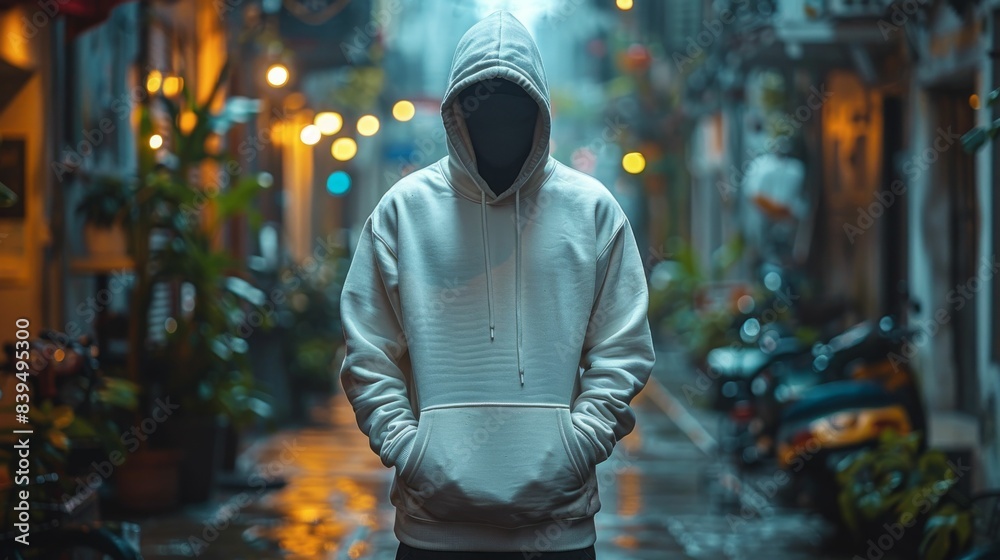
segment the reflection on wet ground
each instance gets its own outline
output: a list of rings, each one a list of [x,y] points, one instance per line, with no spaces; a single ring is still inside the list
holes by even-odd
[[[143,520],[142,551],[146,559],[202,558],[207,559],[359,559],[392,560],[398,543],[392,532],[393,510],[388,498],[391,471],[383,467],[357,427],[349,402],[340,394],[318,415],[322,421],[317,426],[275,433],[254,445],[241,456],[241,465],[252,465],[245,489],[218,491],[213,502],[168,515]],[[693,442],[706,434],[691,432],[701,426],[714,427],[710,413],[684,407],[690,415],[687,422],[676,422],[677,414],[665,415],[663,399],[645,391],[634,403],[639,419],[637,430],[619,444],[613,457],[598,467],[603,508],[597,515],[599,559],[718,559],[771,558],[777,560],[847,558],[851,555],[824,556],[820,551],[825,526],[818,520],[800,513],[769,509],[767,515],[743,515],[720,483],[718,462]],[[683,381],[671,377],[677,369],[663,353],[655,375],[669,389]],[[288,484],[276,489],[263,489],[260,477],[284,477]]]

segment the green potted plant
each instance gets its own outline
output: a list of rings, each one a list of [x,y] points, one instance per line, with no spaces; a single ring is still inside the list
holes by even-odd
[[[180,498],[182,502],[201,502],[209,497],[221,461],[222,439],[228,427],[242,428],[271,413],[268,395],[256,387],[247,354],[246,336],[255,328],[268,328],[274,320],[265,309],[265,295],[249,283],[244,264],[215,242],[233,217],[240,217],[256,228],[261,222],[253,203],[264,185],[257,177],[238,177],[230,172],[230,166],[206,165],[225,156],[207,149],[211,138],[254,104],[245,99],[215,115],[209,111],[229,73],[225,65],[208,97],[199,103],[183,84],[179,101],[160,95],[157,99],[171,116],[170,151],[153,155],[140,140],[140,160],[145,171],[136,198],[140,221],[135,237],[144,241],[136,250],[138,275],[136,295],[137,323],[133,347],[146,358],[143,364],[131,364],[149,390],[147,401],[170,396],[180,406],[150,447],[176,449],[184,453],[179,466],[181,479]],[[156,326],[158,343],[148,346],[148,312],[153,286],[166,286],[175,298],[166,324]],[[140,134],[152,134],[152,124],[147,107],[140,118]]]
[[[882,433],[878,446],[858,451],[837,464],[838,498],[843,524],[860,547],[876,546],[883,550],[890,537],[892,552],[902,558],[917,558],[921,560],[945,560],[955,558],[967,550],[971,543],[973,520],[967,497],[959,495],[956,486],[962,473],[956,473],[946,455],[939,450],[921,450],[921,434],[916,431],[902,436],[890,430]]]
[[[124,178],[107,175],[98,175],[87,180],[88,186],[86,193],[78,204],[76,210],[84,218],[83,241],[88,254],[93,257],[125,257],[128,253],[126,229],[132,198],[132,187]]]

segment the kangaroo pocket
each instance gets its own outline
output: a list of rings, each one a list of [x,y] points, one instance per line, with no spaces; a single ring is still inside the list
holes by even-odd
[[[512,528],[549,521],[574,519],[590,515],[596,486],[589,476],[591,468],[574,432],[568,408],[491,405],[467,405],[425,409],[421,413],[412,453],[398,472],[397,487],[391,502],[410,516],[428,521],[477,523]]]

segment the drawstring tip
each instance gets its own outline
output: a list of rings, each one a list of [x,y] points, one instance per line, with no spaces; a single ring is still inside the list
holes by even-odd
[[[524,373],[523,369],[519,371],[521,387],[522,386],[524,385]]]
[[[491,343],[494,339],[494,328],[492,325],[490,328],[490,337]]]

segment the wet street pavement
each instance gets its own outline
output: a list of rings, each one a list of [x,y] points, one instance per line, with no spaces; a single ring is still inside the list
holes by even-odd
[[[213,502],[171,514],[142,520],[142,551],[146,559],[200,558],[226,560],[255,559],[359,559],[392,560],[398,543],[392,533],[393,509],[388,500],[391,471],[383,467],[357,427],[348,401],[340,394],[324,409],[315,412],[321,421],[315,426],[275,433],[252,446],[241,456],[241,465],[255,465],[246,478],[247,489],[219,490]],[[741,509],[728,473],[713,453],[716,417],[685,402],[681,386],[692,377],[669,352],[661,351],[653,381],[634,403],[639,418],[637,430],[620,442],[613,457],[598,467],[603,508],[597,515],[597,557],[607,560],[720,559],[770,558],[778,560],[851,558],[851,554],[825,555],[822,550],[826,529],[821,520],[798,512],[775,508]],[[261,474],[285,478],[288,485],[275,489],[263,489]]]

